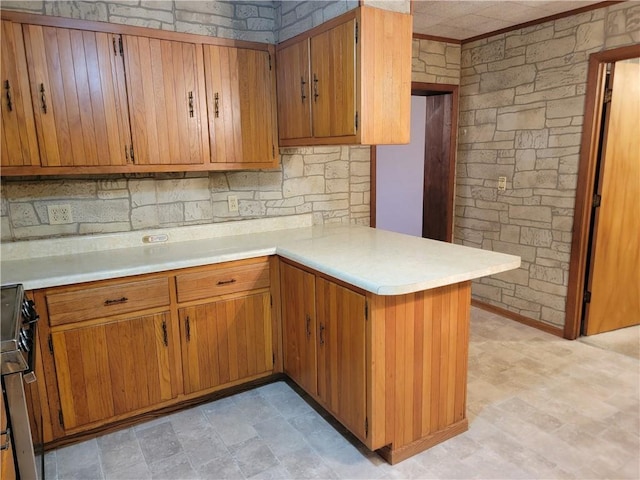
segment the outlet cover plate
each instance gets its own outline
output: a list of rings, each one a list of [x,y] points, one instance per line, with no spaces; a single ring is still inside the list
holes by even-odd
[[[49,220],[49,224],[53,225],[58,224],[69,224],[73,223],[73,220],[71,210],[71,206],[68,204],[64,204],[62,205],[48,205],[47,207]]]

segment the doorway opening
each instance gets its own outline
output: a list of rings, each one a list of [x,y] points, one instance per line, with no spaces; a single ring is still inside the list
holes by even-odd
[[[406,145],[372,147],[371,158],[371,226],[417,236],[451,242],[453,236],[455,175],[458,99],[458,85],[431,84],[414,82],[412,86],[411,143]]]
[[[635,304],[640,296],[637,265],[639,248],[637,234],[638,211],[637,196],[640,183],[637,126],[640,121],[636,106],[640,100],[631,96],[640,95],[637,88],[640,64],[632,59],[640,58],[640,46],[633,45],[590,55],[589,63],[585,117],[578,175],[564,336],[573,340],[581,334],[592,334],[640,322]]]

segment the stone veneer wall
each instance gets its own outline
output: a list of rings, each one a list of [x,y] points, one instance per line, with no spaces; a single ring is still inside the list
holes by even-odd
[[[368,225],[370,207],[370,148],[337,146],[281,149],[281,168],[269,171],[260,171],[84,177],[3,178],[1,186],[0,233],[2,242],[56,236],[128,231],[313,212],[315,223],[348,222]],[[294,2],[160,1],[74,1],[70,2],[14,1],[2,0],[2,9],[119,23],[272,43],[279,34],[279,25],[284,24],[288,32],[306,30],[309,20],[320,23],[340,14],[358,3],[341,0],[333,2]],[[48,225],[47,205],[52,204],[71,204],[74,223],[67,225]],[[238,195],[240,212],[229,213],[226,202],[227,195]],[[318,15],[313,13],[313,7],[322,9]]]
[[[418,39],[413,38],[412,47],[412,81],[417,82],[459,85],[460,81],[461,45],[432,40]]]
[[[640,42],[640,5],[637,1],[618,4],[495,36],[463,45],[460,99],[455,240],[463,244],[522,256],[521,269],[479,280],[473,286],[474,297],[489,303],[556,326],[564,326],[567,288],[580,145],[583,128],[585,93],[589,53]],[[507,190],[497,192],[497,176],[507,177]]]

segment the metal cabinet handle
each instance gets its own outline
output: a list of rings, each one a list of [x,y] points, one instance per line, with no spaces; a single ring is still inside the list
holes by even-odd
[[[227,280],[222,280],[217,282],[217,285],[221,286],[222,285],[227,285],[232,284],[236,282],[236,279],[231,279]]]
[[[310,338],[311,336],[311,332],[310,325],[311,319],[310,315],[306,315],[306,332],[307,338]]]
[[[319,97],[318,90],[318,81],[319,81],[317,76],[314,72],[313,78],[314,86],[314,102],[317,102],[317,98]]]
[[[305,94],[305,88],[304,88],[307,82],[304,81],[304,77],[302,75],[300,79],[301,95],[301,100],[303,104],[305,102],[303,101],[307,98]]]
[[[168,346],[168,336],[167,329],[166,320],[163,320],[162,324],[163,338],[163,342],[165,346]]]
[[[194,92],[190,91],[188,93],[188,101],[189,115],[190,117],[194,117],[194,110],[193,93]]]
[[[189,342],[190,342],[190,336],[191,338],[190,331],[190,318],[191,317],[187,316],[185,322],[185,331],[186,341]]]
[[[219,118],[219,93],[216,92],[214,96],[214,116],[215,118]]]
[[[128,298],[126,297],[122,297],[118,299],[108,299],[104,301],[104,306],[108,306],[126,303],[128,300]]]
[[[323,345],[325,343],[324,338],[324,333],[325,327],[321,322],[319,329],[319,341],[320,345]]]
[[[45,88],[43,83],[41,83],[40,86],[40,92],[41,106],[43,113],[47,114],[47,106],[45,92]]]
[[[7,106],[8,110],[11,112],[13,109],[12,102],[11,89],[9,80],[5,80],[5,86],[4,84]]]

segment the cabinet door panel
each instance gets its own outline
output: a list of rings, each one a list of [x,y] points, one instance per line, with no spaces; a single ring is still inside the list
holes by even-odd
[[[32,25],[25,25],[23,29],[30,74],[31,91],[41,156],[42,166],[92,166],[121,165],[127,162],[125,152],[129,141],[127,105],[122,103],[125,87],[122,81],[124,77],[123,63],[120,55],[114,55],[115,36],[111,34]]]
[[[124,50],[135,160],[136,164],[202,164],[208,156],[208,147],[206,135],[206,101],[204,93],[202,46],[194,44],[132,36],[124,36]]]
[[[204,47],[211,158],[211,162],[231,164],[272,163],[276,161],[276,129],[273,99],[274,91],[273,74],[270,68],[269,53],[266,51],[206,45]]]
[[[305,138],[312,136],[311,113],[311,84],[309,74],[309,40],[306,39],[278,51],[278,67],[277,72],[279,137],[283,139]]]
[[[261,293],[238,298],[179,309],[179,314],[182,332],[183,373],[186,393],[193,393],[269,372],[273,369],[273,360],[270,305],[269,293]]]
[[[314,397],[317,393],[317,339],[315,293],[315,275],[281,262],[281,282],[283,337],[284,371],[299,385]]]
[[[365,325],[365,299],[362,295],[324,279],[316,278],[316,295],[318,334],[318,395],[322,403],[350,430],[364,441],[366,437],[365,422],[366,412]]]
[[[39,153],[31,98],[29,90],[29,83],[26,58],[21,25],[2,20],[0,47],[1,49],[0,58],[1,71],[0,76],[2,92],[1,108],[2,134],[0,140],[1,147],[0,158],[2,166],[30,166],[39,164]]]
[[[351,135],[355,135],[356,90],[355,45],[355,20],[351,20],[332,29],[311,38],[311,74],[313,106],[313,133],[315,137],[337,137]]]
[[[147,407],[175,397],[171,383],[170,366],[171,350],[168,336],[165,345],[164,332],[169,320],[168,314],[162,313],[97,325],[52,333],[55,364],[65,429],[71,429],[90,423],[108,419],[115,416]]]

